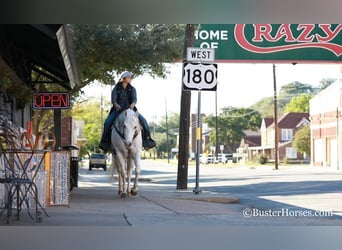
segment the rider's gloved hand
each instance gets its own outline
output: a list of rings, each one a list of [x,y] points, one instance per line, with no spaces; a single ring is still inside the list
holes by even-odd
[[[117,111],[121,110],[121,106],[119,104],[115,103],[114,106]]]
[[[136,104],[132,103],[129,108],[133,110],[134,110],[135,105]]]

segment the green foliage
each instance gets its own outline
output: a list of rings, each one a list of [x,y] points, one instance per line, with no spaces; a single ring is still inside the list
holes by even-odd
[[[309,112],[310,103],[309,102],[313,96],[312,94],[302,94],[300,95],[292,98],[292,99],[285,107],[285,112]]]
[[[268,161],[268,160],[267,156],[262,154],[261,156],[260,154],[258,161],[259,159],[259,163],[263,165],[267,163]]]
[[[6,67],[0,67],[0,93],[5,93],[5,96],[8,101],[14,98],[16,99],[16,103],[18,107],[24,107],[24,105],[32,100],[32,93],[31,89],[28,88],[26,84],[22,84],[22,82],[18,82],[11,71]]]
[[[115,74],[127,70],[131,71],[136,75],[140,75],[146,72],[154,76],[165,77],[166,69],[164,63],[170,63],[182,59],[182,53],[184,37],[185,25],[167,24],[121,24],[107,25],[78,24],[72,26],[75,36],[75,41],[78,64],[82,82],[90,82],[94,80],[98,80],[106,84],[114,83]]]
[[[103,127],[103,123],[106,118],[108,114],[107,112],[103,112],[103,121],[101,121],[101,117],[100,106],[101,108],[100,100],[96,101],[89,101],[81,103],[76,103],[73,108],[72,113],[73,117],[78,120],[83,120],[85,124],[83,129],[83,133],[82,137],[86,138],[87,140],[82,146],[81,154],[88,152],[92,152],[97,151],[100,140]]]
[[[228,107],[223,109],[223,111],[218,117],[218,144],[226,145],[229,152],[235,152],[237,147],[240,145],[241,138],[244,136],[243,130],[258,130],[260,126],[261,122],[261,117],[260,113],[252,109],[248,108],[238,108]],[[216,134],[215,128],[216,120],[213,115],[206,117],[204,121],[208,123],[208,125],[213,131],[210,136],[210,142],[215,142]]]
[[[157,142],[157,146],[156,148],[158,157],[162,156],[167,154],[167,148],[171,149],[172,148],[176,147],[177,143],[177,138],[176,133],[178,132],[179,128],[179,114],[173,113],[168,115],[168,127],[169,143],[167,146],[167,134],[166,117],[163,118],[156,127],[155,130],[156,132],[154,138]],[[151,130],[152,130],[154,125],[152,125],[154,124],[150,125]]]
[[[321,84],[318,89],[312,86],[313,85],[301,83],[296,81],[282,86],[277,97],[278,103],[277,102],[278,111],[278,115],[282,115],[285,112],[290,112],[286,110],[286,106],[290,103],[293,98],[303,95],[308,96],[312,96],[319,92],[324,86],[329,86],[334,79],[329,78],[327,79],[322,79]],[[263,117],[272,117],[274,114],[274,101],[273,97],[265,97],[250,107],[253,109],[258,110]],[[307,106],[303,109],[302,107],[298,110],[308,110]],[[296,109],[291,109],[294,110]],[[304,111],[299,111],[302,112]]]
[[[294,137],[294,147],[296,148],[298,152],[303,153],[310,155],[311,151],[310,137],[311,137],[310,125],[306,125],[296,132],[296,133]]]
[[[325,78],[321,80],[319,85],[319,89],[320,91],[326,88],[336,81],[336,79],[332,78]]]
[[[274,101],[273,97],[267,97],[263,98],[250,107],[251,109],[258,110],[262,117],[273,117],[274,113]],[[278,108],[278,112],[281,113],[282,111],[281,112]]]

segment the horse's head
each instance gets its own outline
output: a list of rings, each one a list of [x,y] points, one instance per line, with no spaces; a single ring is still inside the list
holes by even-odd
[[[128,149],[132,146],[133,142],[133,141],[138,135],[140,131],[140,125],[137,113],[130,109],[126,109],[128,110],[124,111],[125,118],[123,124],[123,137],[126,148]]]

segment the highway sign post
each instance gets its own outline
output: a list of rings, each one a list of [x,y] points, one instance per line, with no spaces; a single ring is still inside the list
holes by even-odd
[[[197,115],[196,138],[196,184],[193,192],[197,194],[201,193],[201,189],[199,187],[199,175],[200,159],[199,159],[202,135],[201,128],[201,91],[216,91],[217,87],[217,64],[202,64],[201,61],[203,59],[207,61],[215,59],[211,55],[213,54],[211,50],[196,50],[193,48],[188,48],[188,60],[196,61],[200,61],[200,63],[186,62],[183,65],[183,86],[184,90],[194,90],[198,91],[198,108]]]

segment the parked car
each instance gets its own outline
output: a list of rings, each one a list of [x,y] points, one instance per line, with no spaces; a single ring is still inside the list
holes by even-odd
[[[199,157],[200,163],[207,164],[209,163],[207,162],[208,160],[206,156],[202,154],[201,153]]]
[[[229,160],[230,161],[234,162],[233,154],[225,154],[226,164]]]
[[[106,165],[107,165],[106,154],[94,153],[90,155],[89,162],[89,171],[91,171],[93,167],[94,168],[103,168],[104,171],[108,170],[107,169]]]
[[[217,162],[220,163],[227,163],[226,155],[224,154],[220,154],[222,153],[218,154],[217,158]]]

